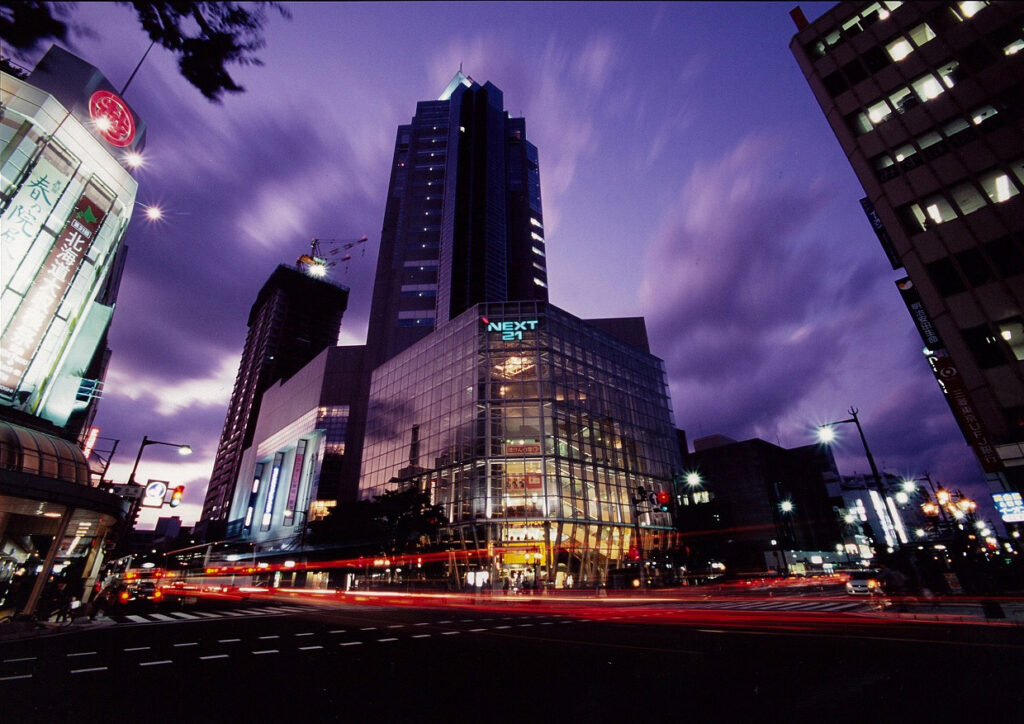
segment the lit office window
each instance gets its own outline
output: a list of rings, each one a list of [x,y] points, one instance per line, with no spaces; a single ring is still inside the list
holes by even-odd
[[[959,9],[959,15],[963,21],[971,18],[989,4],[988,0],[982,0],[980,1],[958,2],[956,4]]]
[[[1024,319],[1018,315],[1001,321],[997,323],[1000,333],[1001,338],[1010,348],[1016,360],[1024,360]]]

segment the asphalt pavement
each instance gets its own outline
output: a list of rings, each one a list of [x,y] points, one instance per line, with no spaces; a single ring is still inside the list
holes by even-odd
[[[118,622],[45,636],[0,641],[0,694],[6,720],[20,722],[110,721],[133,717],[149,722],[260,722],[316,720],[345,722],[512,721],[659,719],[710,721],[1011,721],[1024,703],[1018,679],[1024,668],[1024,628],[1007,624],[907,621],[863,612],[681,607],[647,599],[577,602],[539,596],[529,599],[440,599],[433,602],[365,597],[335,603],[269,599],[238,608],[237,615]]]

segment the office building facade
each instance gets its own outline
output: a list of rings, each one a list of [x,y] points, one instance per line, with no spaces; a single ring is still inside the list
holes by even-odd
[[[633,341],[646,338],[645,331],[616,337],[545,302],[506,302],[475,305],[373,371],[360,486],[362,499],[411,485],[430,494],[431,502],[443,508],[454,546],[478,553],[477,586],[519,572],[539,576],[546,585],[593,584],[630,559],[630,550],[648,553],[668,545],[673,529],[670,515],[634,498],[637,488],[668,493],[680,465],[664,364]]]
[[[347,306],[349,290],[344,286],[309,276],[295,267],[279,265],[262,287],[250,311],[247,335],[219,443],[212,474],[199,523],[199,532],[208,537],[218,537],[221,531],[212,529],[215,523],[225,524],[228,519],[244,450],[251,445],[264,391],[279,380],[291,377],[326,348],[337,344],[342,316]]]
[[[841,2],[811,24],[795,9],[798,32],[791,42],[791,50],[866,193],[862,205],[894,270],[906,273],[894,281],[924,342],[924,355],[966,439],[975,452],[993,490],[1020,490],[1024,484],[1024,193],[1024,51],[1024,6],[1010,2]]]
[[[821,570],[824,563],[837,564],[846,558],[836,547],[841,546],[840,513],[826,491],[826,481],[837,477],[830,449],[818,446],[785,449],[757,438],[740,442],[718,435],[695,439],[693,453],[684,452],[683,463],[686,472],[678,489],[678,522],[690,551],[695,574],[710,562],[722,564],[731,572],[794,571],[799,564],[805,570]]]
[[[481,86],[459,71],[437,101],[421,101],[411,122],[398,128],[382,231],[368,334],[370,366],[377,366],[477,303],[547,299],[547,272],[537,149],[526,140],[525,119],[511,117],[503,108],[503,93],[489,82]]]

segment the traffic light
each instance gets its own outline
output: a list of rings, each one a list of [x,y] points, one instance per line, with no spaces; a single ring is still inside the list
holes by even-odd
[[[180,485],[172,489],[172,494],[169,503],[169,507],[177,507],[181,504],[185,489],[185,485]]]
[[[659,491],[657,494],[657,503],[661,511],[665,512],[669,512],[669,505],[671,498],[670,494],[666,491]]]

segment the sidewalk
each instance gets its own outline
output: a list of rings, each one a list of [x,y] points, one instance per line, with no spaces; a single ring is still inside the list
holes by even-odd
[[[866,612],[861,615],[893,617],[903,619],[927,621],[932,620],[954,621],[968,623],[1000,623],[1008,625],[1024,626],[1024,600],[1019,599],[1007,600],[991,600],[959,601],[948,600],[939,602],[921,600],[905,601],[900,604],[887,603],[884,610]]]
[[[0,642],[29,638],[56,635],[78,631],[104,628],[116,624],[113,620],[102,615],[97,616],[92,622],[87,616],[79,617],[69,622],[15,620],[6,618],[11,611],[2,611],[0,615]]]

